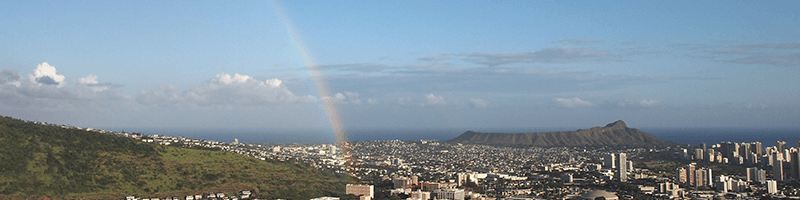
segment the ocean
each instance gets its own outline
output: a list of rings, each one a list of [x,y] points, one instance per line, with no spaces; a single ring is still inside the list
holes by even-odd
[[[232,142],[235,138],[244,143],[331,143],[336,140],[330,130],[313,130],[281,129],[213,128],[209,129],[195,128],[111,128],[107,130],[134,132],[152,135],[164,135],[185,137],[223,142]],[[796,142],[800,140],[800,128],[638,128],[643,131],[665,140],[692,145],[702,142],[710,145],[728,141],[735,142],[746,142],[761,141],[765,146],[774,144],[778,141],[787,141],[788,146],[795,146]],[[408,129],[396,128],[394,129],[350,129],[345,131],[350,141],[397,140],[449,140],[470,129],[458,128],[446,128]],[[501,132],[510,133],[564,131],[574,131],[578,128],[496,128],[492,129],[472,129],[481,132]]]

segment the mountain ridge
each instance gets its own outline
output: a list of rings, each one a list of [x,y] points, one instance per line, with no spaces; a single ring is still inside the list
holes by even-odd
[[[528,146],[551,147],[578,147],[601,146],[652,146],[671,145],[676,143],[669,141],[662,140],[652,135],[634,128],[629,128],[623,120],[619,120],[602,127],[598,126],[587,129],[579,129],[575,131],[540,132],[530,133],[484,133],[472,131],[465,132],[446,142],[455,143],[478,144],[506,146]]]

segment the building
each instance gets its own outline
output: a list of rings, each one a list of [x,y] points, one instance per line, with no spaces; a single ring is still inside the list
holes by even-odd
[[[786,142],[784,141],[779,141],[775,142],[777,143],[776,147],[778,152],[783,152],[786,148]]]
[[[633,172],[634,167],[633,166],[633,162],[631,161],[627,161],[626,166],[627,172]]]
[[[420,190],[416,190],[418,191],[413,191],[410,198],[414,200],[427,200],[431,199],[431,193],[429,192],[422,191]]]
[[[746,158],[750,151],[751,145],[750,143],[741,143],[739,147],[738,153],[740,157]]]
[[[606,169],[612,169],[616,168],[615,163],[615,156],[613,153],[609,153],[604,156],[604,166],[602,166]]]
[[[561,177],[561,182],[564,183],[572,183],[573,181],[573,175],[570,173],[565,173],[567,174],[562,174]]]
[[[716,155],[714,149],[707,149],[709,150],[704,150],[707,155],[705,156],[705,160],[709,162],[714,162],[715,160]]]
[[[689,185],[695,186],[696,184],[696,174],[695,176],[696,170],[696,163],[691,163],[686,167],[688,167],[687,172],[687,180]]]
[[[620,198],[614,194],[614,193],[602,190],[593,190],[588,192],[581,195],[580,199],[585,200],[605,199],[608,200],[617,200]]]
[[[619,153],[617,156],[617,161],[615,164],[618,168],[616,176],[618,180],[622,182],[626,182],[627,180],[627,163],[626,154],[624,153]]]
[[[777,153],[773,155],[773,179],[778,181],[782,181],[784,180],[782,155],[779,153]]]
[[[763,154],[763,150],[762,143],[760,142],[752,142],[751,145],[751,151],[752,151],[757,154],[758,157],[761,157]]]
[[[371,199],[372,198],[374,198],[374,186],[372,185],[361,185],[347,184],[346,187],[346,194],[352,194],[356,196],[367,196]]]
[[[710,172],[710,170],[702,169],[697,169],[694,174],[695,176],[695,181],[693,186],[698,187],[707,186],[705,185],[710,185],[712,184],[707,181],[711,181],[706,177],[710,177],[709,176],[708,172]]]
[[[695,149],[694,158],[696,160],[704,160],[704,150],[699,148],[697,149]]]
[[[708,147],[707,144],[701,142],[701,143],[698,144],[698,148],[702,149],[705,153],[706,152],[708,151]]]
[[[464,200],[465,196],[465,191],[462,189],[446,188],[448,189],[439,189],[434,191],[434,195],[436,199],[445,199],[460,200]]]
[[[756,178],[756,174],[758,169],[759,168],[753,167],[746,169],[746,181],[753,182],[755,182]]]
[[[679,184],[686,184],[688,181],[688,176],[687,172],[685,168],[678,168],[676,172],[676,179]]]
[[[774,180],[768,180],[767,183],[767,192],[770,194],[776,194],[778,193],[777,186],[777,182]]]
[[[317,197],[319,198],[310,199],[313,200],[340,200],[340,198],[338,197]]]
[[[800,180],[800,158],[800,154],[796,148],[792,148],[789,154],[791,158],[789,162],[791,167],[791,171],[790,173],[792,178],[796,180]]]
[[[413,182],[412,179],[405,177],[397,177],[392,180],[394,188],[401,188],[407,186],[411,186]]]

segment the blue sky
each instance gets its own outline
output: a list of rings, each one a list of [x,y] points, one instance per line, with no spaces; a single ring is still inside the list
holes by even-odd
[[[332,99],[345,128],[430,128],[439,127],[490,130],[494,128],[539,127],[592,127],[623,119],[631,127],[798,127],[800,112],[800,20],[798,1],[680,1],[658,2],[634,1],[299,1],[273,2],[259,1],[0,1],[0,113],[17,118],[88,127],[247,128],[313,129],[330,127],[322,101]],[[313,82],[298,44],[304,44],[325,81]],[[315,84],[323,84],[330,94],[322,97]],[[283,22],[275,10],[283,11],[288,20]],[[296,35],[290,33],[288,26],[294,27]]]

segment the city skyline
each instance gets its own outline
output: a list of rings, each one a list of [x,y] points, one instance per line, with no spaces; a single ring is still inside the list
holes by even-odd
[[[796,127],[800,115],[798,69],[800,65],[800,19],[793,11],[798,2],[555,2],[156,2],[25,2],[0,2],[0,112],[21,119],[88,127],[245,128],[320,129],[330,128],[323,102],[333,102],[345,128],[437,128],[593,127],[621,119],[633,127]],[[323,97],[308,72],[299,43],[306,47],[329,91]],[[285,23],[276,11],[281,11],[292,23]]]

